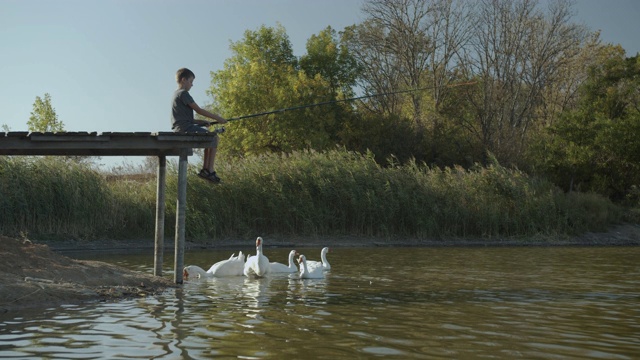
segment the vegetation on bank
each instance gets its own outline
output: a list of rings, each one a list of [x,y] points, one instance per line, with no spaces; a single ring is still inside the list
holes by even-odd
[[[438,238],[443,237],[510,237],[569,234],[602,229],[622,219],[623,210],[604,197],[595,194],[565,193],[548,181],[502,167],[495,161],[487,167],[474,167],[468,170],[458,167],[441,169],[425,167],[414,162],[403,165],[380,166],[370,153],[366,155],[339,149],[324,152],[302,151],[284,155],[268,154],[246,158],[220,159],[218,170],[225,181],[223,185],[215,186],[196,177],[196,165],[189,166],[186,239],[203,240],[252,236],[263,234],[287,236],[342,236]],[[88,165],[60,158],[0,157],[0,234],[35,239],[132,239],[153,237],[155,226],[156,179],[153,175],[144,180],[111,180]],[[170,162],[167,173],[166,235],[173,236],[178,171]]]
[[[602,43],[597,33],[573,21],[572,2],[515,0],[470,2],[462,0],[423,0],[415,1],[364,1],[362,21],[339,31],[328,27],[308,39],[304,55],[296,56],[284,26],[246,30],[243,37],[230,44],[231,55],[222,68],[212,70],[207,109],[235,121],[228,123],[218,150],[220,172],[228,183],[216,189],[194,178],[190,183],[188,237],[205,239],[259,233],[318,235],[415,236],[502,236],[569,233],[595,229],[620,218],[621,209],[605,201],[636,209],[624,214],[637,223],[640,200],[640,54],[629,56],[620,45]],[[153,231],[155,181],[111,181],[88,166],[59,164],[57,160],[11,159],[1,166],[21,168],[0,178],[1,231],[15,233],[36,231],[43,236],[147,238]],[[64,131],[64,123],[58,119],[49,94],[37,98],[27,125],[29,131]],[[174,198],[169,193],[167,231],[172,233]],[[169,191],[175,191],[175,169],[171,170]],[[387,166],[389,157],[397,164]]]

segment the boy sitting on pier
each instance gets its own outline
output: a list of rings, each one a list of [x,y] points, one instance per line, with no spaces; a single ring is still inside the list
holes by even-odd
[[[199,107],[188,92],[192,88],[195,77],[194,73],[190,70],[186,68],[180,68],[176,74],[176,80],[178,84],[178,89],[174,92],[172,104],[172,129],[174,132],[185,133],[193,132],[200,133],[208,133],[207,127],[214,123],[224,124],[228,121],[220,116]],[[204,162],[203,167],[197,175],[214,183],[220,183],[221,179],[217,175],[214,169],[215,159],[218,142],[217,134],[211,147],[205,149],[204,154]],[[194,111],[199,114],[215,120],[215,122],[194,119]]]

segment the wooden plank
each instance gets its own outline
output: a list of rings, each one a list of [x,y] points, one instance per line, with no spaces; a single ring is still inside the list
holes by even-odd
[[[216,135],[210,134],[175,134],[170,136],[166,135],[158,135],[157,138],[158,141],[209,141],[209,142],[213,141]]]
[[[109,136],[98,136],[87,134],[82,135],[80,134],[55,134],[45,133],[43,134],[32,134],[28,137],[33,141],[37,141],[60,142],[74,142],[85,141],[89,142],[100,141],[111,141]]]
[[[150,133],[103,133],[75,132],[71,133],[9,132],[4,137],[0,137],[0,155],[42,155],[123,156],[129,155],[134,156],[178,156],[181,149],[204,148],[209,147],[216,135],[210,134],[197,134],[159,133],[155,136]]]
[[[169,135],[169,136],[173,134],[178,134],[174,132],[153,132],[155,133],[151,133],[151,136],[165,135]]]
[[[0,148],[0,155],[21,156],[180,156],[182,149],[178,148],[162,149],[78,149],[7,149]],[[188,156],[194,155],[190,147],[188,150]]]
[[[109,136],[126,137],[147,137],[151,136],[151,132],[102,132],[101,135]]]
[[[14,137],[12,138],[21,137],[27,137],[29,134],[29,132],[25,131],[21,131],[19,132],[11,132],[7,133],[7,137]]]
[[[28,134],[33,135],[49,135],[68,136],[72,136],[79,135],[83,136],[88,135],[97,135],[97,132],[77,131],[74,132],[72,131],[50,132],[33,131]]]

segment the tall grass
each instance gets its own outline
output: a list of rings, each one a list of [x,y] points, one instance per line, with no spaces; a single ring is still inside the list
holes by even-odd
[[[56,157],[0,157],[0,234],[38,238],[59,239],[83,239],[133,237],[154,231],[153,214],[155,197],[151,201],[146,195],[150,191],[125,183],[116,183],[109,186],[101,175],[86,165]]]
[[[432,169],[413,163],[403,166],[380,167],[370,155],[337,150],[322,153],[298,152],[286,156],[268,155],[243,159],[218,159],[218,171],[225,183],[217,186],[196,177],[197,167],[190,164],[187,195],[187,239],[195,240],[252,237],[257,234],[291,236],[340,236],[344,235],[382,237],[494,237],[567,234],[600,229],[622,218],[621,210],[606,199],[596,195],[574,193],[567,195],[543,179],[530,177],[519,171],[506,169],[497,164],[468,170],[460,168]],[[154,237],[156,179],[146,182],[106,181],[104,176],[85,166],[49,159],[0,158],[0,232],[9,235],[25,232],[37,237],[120,238]],[[170,163],[167,175],[166,233],[173,234],[177,185],[177,169]]]

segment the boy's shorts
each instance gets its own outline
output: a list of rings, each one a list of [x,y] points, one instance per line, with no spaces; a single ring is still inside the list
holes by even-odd
[[[216,133],[212,133],[207,130],[207,129],[202,127],[195,124],[191,124],[185,129],[184,130],[180,129],[180,131],[176,131],[176,132],[185,133],[208,133],[216,136],[215,137],[212,141],[211,146],[211,147],[216,148],[218,144],[219,140],[219,139]]]

